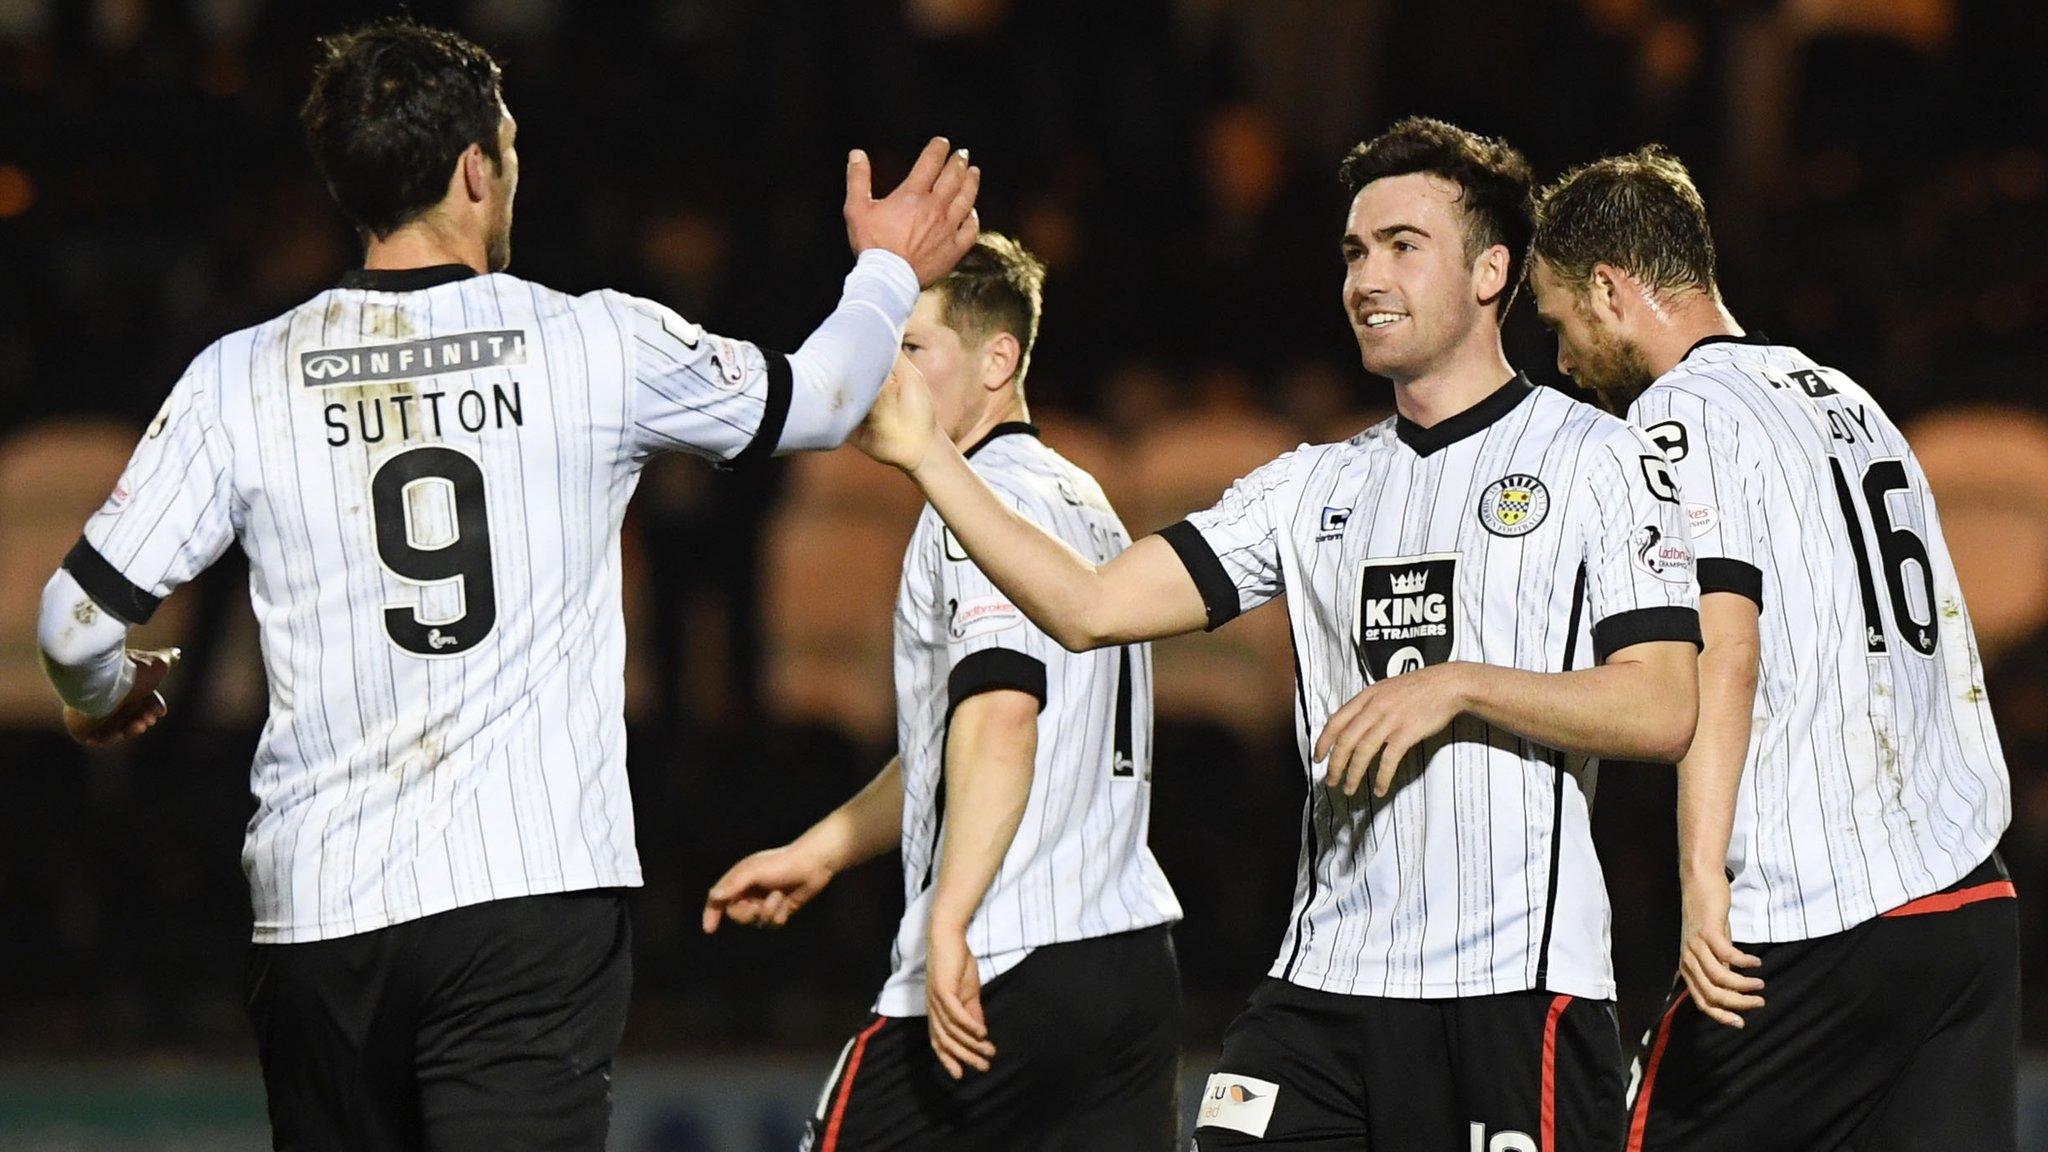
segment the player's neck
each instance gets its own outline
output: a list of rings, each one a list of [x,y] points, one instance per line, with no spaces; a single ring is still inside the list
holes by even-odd
[[[1668,373],[1702,340],[1716,336],[1742,336],[1747,334],[1715,293],[1689,293],[1669,309],[1670,323],[1657,326],[1641,346],[1649,368],[1657,377]]]
[[[1397,411],[1411,423],[1427,428],[1472,407],[1496,391],[1516,373],[1505,357],[1496,330],[1483,339],[1466,340],[1453,354],[1414,378],[1395,381],[1394,395]]]
[[[489,271],[486,243],[482,236],[457,236],[425,217],[398,229],[383,238],[369,238],[363,266],[370,270],[418,268],[452,264],[466,265],[481,274]]]
[[[960,435],[953,438],[956,448],[965,453],[971,446],[981,443],[998,425],[1014,422],[1030,422],[1028,407],[1021,396],[1013,396],[1007,401],[994,405]]]

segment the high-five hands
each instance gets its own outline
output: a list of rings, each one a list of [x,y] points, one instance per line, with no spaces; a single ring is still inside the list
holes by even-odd
[[[167,713],[167,705],[157,689],[181,655],[178,648],[157,650],[128,650],[126,657],[134,667],[133,680],[128,694],[114,710],[96,719],[66,705],[63,710],[63,720],[66,730],[77,742],[88,747],[104,747],[137,738],[158,722]]]
[[[862,425],[851,434],[848,441],[873,459],[911,473],[917,470],[938,432],[934,405],[923,376],[907,356],[900,354]]]
[[[1371,772],[1374,797],[1385,797],[1405,755],[1423,740],[1444,730],[1467,706],[1465,678],[1468,666],[1458,661],[1424,667],[1377,681],[1352,698],[1331,716],[1313,750],[1316,761],[1327,761],[1324,784],[1354,796]]]
[[[898,254],[912,266],[921,287],[929,287],[947,274],[972,246],[978,235],[978,217],[974,210],[980,179],[979,169],[970,165],[966,149],[950,152],[947,139],[935,136],[926,146],[906,179],[882,200],[873,199],[871,163],[863,150],[849,153],[844,211],[850,245],[856,253],[878,247]]]

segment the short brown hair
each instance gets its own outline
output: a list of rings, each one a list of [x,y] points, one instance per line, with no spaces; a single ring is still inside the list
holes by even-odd
[[[502,110],[500,68],[487,51],[454,33],[421,25],[407,16],[395,16],[319,40],[321,58],[300,115],[314,161],[339,207],[361,231],[380,239],[425,213],[445,197],[453,165],[472,143],[497,164]]]
[[[1509,251],[1507,286],[1498,302],[1498,316],[1504,318],[1519,286],[1532,231],[1530,196],[1533,178],[1527,159],[1501,139],[1480,136],[1443,120],[1411,116],[1392,125],[1378,136],[1353,148],[1340,165],[1339,177],[1351,194],[1379,179],[1417,173],[1431,174],[1456,183],[1460,189],[1459,203],[1466,223],[1466,256],[1469,261],[1494,245],[1504,245]]]
[[[1590,279],[1595,264],[1605,263],[1626,271],[1656,289],[1671,291],[1694,289],[1716,294],[1716,254],[1704,202],[1688,170],[1674,154],[1657,144],[1630,153],[1603,158],[1569,171],[1540,194],[1533,250],[1567,285],[1580,286]]]
[[[1014,378],[1021,387],[1039,330],[1045,265],[1016,240],[998,232],[984,231],[952,271],[933,288],[940,296],[942,322],[963,336],[979,341],[1002,331],[1010,334],[1019,342],[1020,354]]]

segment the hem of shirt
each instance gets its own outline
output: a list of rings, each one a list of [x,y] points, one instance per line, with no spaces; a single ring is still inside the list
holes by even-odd
[[[282,944],[309,943],[368,933],[461,908],[506,899],[617,887],[643,887],[642,872],[636,868],[593,876],[532,878],[517,887],[488,887],[453,891],[414,907],[369,917],[350,917],[321,922],[274,925],[256,924],[252,931],[252,944]]]
[[[976,959],[984,985],[1013,968],[1038,948],[1121,935],[1181,922],[1183,915],[1176,914],[1120,928],[1031,943]],[[921,974],[913,983],[898,970],[890,974],[870,1010],[874,1015],[900,1018],[925,1016],[925,981]],[[897,986],[898,977],[903,975],[904,983]],[[911,1005],[900,1010],[891,1010],[906,1004]],[[923,957],[918,968],[923,969]]]
[[[1532,980],[1511,982],[1477,981],[1434,983],[1383,984],[1372,972],[1362,972],[1353,979],[1329,979],[1327,975],[1298,971],[1290,975],[1284,958],[1272,966],[1266,975],[1300,987],[1330,994],[1366,998],[1414,1000],[1427,999],[1466,999],[1541,990],[1592,1000],[1615,1000],[1618,989],[1613,978],[1579,978],[1552,970],[1541,986]]]
[[[1974,862],[1957,872],[1952,865],[1934,873],[1937,880],[1932,886],[1899,884],[1872,893],[1871,903],[1878,906],[1866,915],[1860,911],[1853,920],[1834,913],[1832,886],[1812,899],[1801,901],[1811,909],[1815,904],[1829,913],[1829,918],[1816,924],[1812,910],[1808,914],[1808,927],[1804,930],[1752,933],[1746,930],[1760,921],[1767,925],[1770,918],[1767,912],[1754,918],[1744,917],[1739,902],[1730,909],[1730,937],[1737,944],[1783,944],[1823,938],[1847,932],[1915,900],[1939,893],[1958,883],[1989,861],[1996,851],[2001,837],[1992,837],[1988,842],[1971,850],[1968,855]]]

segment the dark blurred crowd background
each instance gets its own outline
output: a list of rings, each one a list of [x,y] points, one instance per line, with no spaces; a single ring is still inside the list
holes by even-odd
[[[829,308],[848,263],[838,208],[846,149],[865,146],[891,181],[928,134],[946,133],[983,165],[982,224],[1018,235],[1049,263],[1045,321],[1027,392],[1049,442],[1098,474],[1136,535],[1210,503],[1229,480],[1297,442],[1345,437],[1389,411],[1388,386],[1363,375],[1339,306],[1340,156],[1399,115],[1424,112],[1511,140],[1548,176],[1603,153],[1660,140],[1686,158],[1710,200],[1727,300],[1742,322],[1852,373],[1908,428],[1935,484],[1983,646],[2017,800],[2005,851],[2023,894],[2029,1041],[2048,1046],[2040,893],[2048,884],[2048,423],[2037,395],[2048,360],[2048,23],[2028,0],[489,0],[417,2],[414,15],[459,28],[500,55],[523,158],[512,271],[567,291],[614,287],[658,298],[715,330],[791,348]],[[295,122],[317,37],[389,7],[257,0],[0,0],[0,988],[0,1045],[12,1057],[247,1051],[238,998],[249,911],[237,858],[264,690],[238,555],[177,596],[143,637],[185,647],[168,722],[133,748],[88,756],[64,740],[34,662],[34,598],[185,363],[219,334],[266,319],[331,284],[360,254],[309,165]],[[893,748],[888,612],[918,500],[901,479],[846,452],[730,477],[678,459],[649,467],[627,526],[631,767],[648,886],[636,897],[638,1003],[627,1046],[657,1052],[813,1045],[845,1035],[879,985],[902,895],[889,862],[846,876],[780,935],[698,935],[701,892],[736,857],[790,837],[865,781]],[[1189,911],[1179,935],[1194,1048],[1214,1047],[1229,1013],[1271,962],[1292,887],[1304,777],[1294,753],[1283,611],[1269,608],[1215,635],[1161,644],[1153,844]],[[1670,769],[1608,765],[1595,818],[1612,892],[1625,1026],[1632,1036],[1669,986],[1677,929]],[[1507,326],[1512,359],[1555,385],[1553,347],[1523,302]]]

